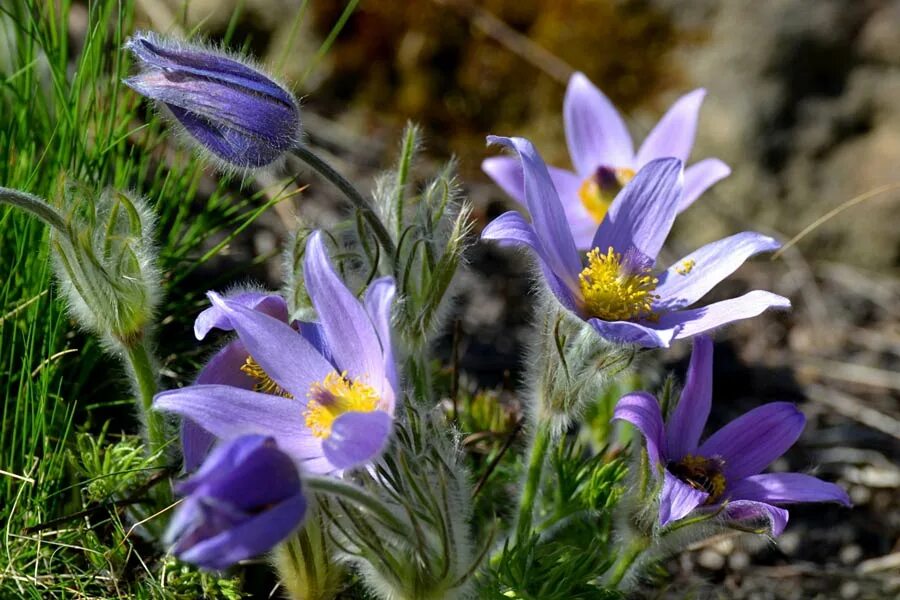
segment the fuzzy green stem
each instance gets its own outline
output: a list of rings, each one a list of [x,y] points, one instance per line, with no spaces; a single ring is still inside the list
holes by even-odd
[[[517,527],[517,537],[520,541],[525,539],[532,532],[534,505],[539,491],[545,458],[551,438],[551,431],[547,424],[542,423],[537,426],[531,447],[525,481],[520,499]]]
[[[157,390],[157,383],[151,357],[147,349],[145,340],[142,338],[125,345],[127,363],[130,368],[136,387],[144,423],[146,423],[149,452],[152,456],[160,453],[167,443],[164,420],[161,414],[152,410],[152,403]]]
[[[650,544],[650,540],[644,536],[639,536],[632,539],[623,551],[619,554],[615,563],[611,569],[606,582],[609,587],[617,588],[636,561],[647,548]]]
[[[381,519],[384,524],[394,528],[398,534],[411,534],[408,527],[378,498],[372,495],[362,488],[356,485],[348,483],[333,477],[317,476],[308,476],[304,478],[304,483],[307,488],[318,493],[336,496],[346,499]]]
[[[371,205],[350,182],[304,145],[299,145],[293,149],[293,154],[316,171],[320,175],[340,190],[354,205],[360,212],[372,228],[380,244],[392,262],[396,260],[396,248],[390,235],[383,223],[373,209]]]
[[[36,196],[17,190],[0,187],[0,201],[24,210],[37,217],[60,232],[66,234],[68,230],[65,222],[58,212],[43,200]]]

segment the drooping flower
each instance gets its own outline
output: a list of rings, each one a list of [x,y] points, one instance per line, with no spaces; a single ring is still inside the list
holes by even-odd
[[[567,141],[574,172],[549,166],[549,174],[558,193],[577,248],[589,249],[596,228],[602,221],[617,193],[645,166],[655,159],[671,157],[687,162],[694,142],[699,110],[706,92],[702,89],[695,90],[678,99],[649,134],[636,153],[625,123],[608,98],[580,72],[570,78],[564,101],[564,122]],[[730,168],[719,159],[709,158],[688,167],[684,173],[684,192],[677,208],[678,213],[685,210],[707,189],[730,174]],[[492,157],[483,161],[482,168],[502,189],[519,202],[525,204],[521,166],[511,157]]]
[[[140,94],[158,102],[170,112],[197,144],[228,164],[240,168],[258,168],[274,162],[298,142],[300,134],[300,109],[294,96],[264,73],[220,52],[210,50],[200,45],[174,41],[151,33],[137,33],[125,45],[135,56],[142,71],[124,82]]]
[[[172,553],[183,560],[211,570],[225,569],[239,561],[264,553],[286,538],[297,528],[305,514],[307,503],[302,491],[300,475],[293,459],[279,449],[273,438],[260,435],[245,435],[223,443],[213,450],[197,473],[174,488],[177,494],[184,496],[166,532],[165,542],[172,545]]]
[[[656,258],[674,222],[683,193],[681,160],[672,158],[649,161],[615,198],[595,234],[584,265],[568,226],[562,206],[544,162],[531,143],[526,139],[489,136],[488,143],[499,143],[515,149],[521,162],[525,200],[533,222],[529,223],[518,213],[511,210],[493,221],[483,230],[482,239],[529,247],[535,252],[549,287],[563,306],[580,316],[607,339],[649,347],[668,347],[672,340],[691,337],[735,321],[752,317],[770,308],[789,308],[788,299],[759,289],[736,298],[696,308],[687,309],[754,254],[779,248],[777,240],[759,233],[745,232],[705,245],[657,275],[653,274]]]
[[[361,303],[336,275],[327,255],[320,231],[308,238],[304,267],[308,292],[320,322],[288,324],[282,302],[257,293],[228,299],[213,292],[208,293],[213,306],[199,317],[194,331],[200,338],[213,327],[236,331],[238,339],[215,355],[196,385],[157,394],[153,405],[157,410],[176,413],[191,422],[185,444],[186,457],[193,463],[208,443],[208,435],[224,439],[252,433],[272,436],[283,450],[300,462],[309,473],[334,473],[369,463],[382,451],[391,432],[398,385],[390,334],[390,316],[395,290],[393,279],[387,276],[371,283]]]
[[[659,505],[659,524],[663,526],[683,518],[696,510],[721,511],[730,520],[768,519],[773,535],[780,535],[788,521],[788,511],[780,505],[804,502],[837,502],[849,506],[849,497],[842,488],[809,475],[798,473],[760,473],[788,450],[800,436],[805,426],[805,417],[792,403],[776,402],[760,406],[735,419],[700,443],[700,439],[710,412],[712,397],[712,341],[703,335],[694,339],[694,347],[683,393],[668,421],[664,424],[659,401],[647,392],[636,392],[622,397],[615,408],[613,419],[629,421],[645,438],[652,471],[663,479]]]

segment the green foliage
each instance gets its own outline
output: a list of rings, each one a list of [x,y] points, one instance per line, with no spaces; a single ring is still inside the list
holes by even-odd
[[[127,491],[137,487],[146,482],[151,464],[146,458],[142,440],[136,436],[124,436],[115,443],[106,437],[104,430],[98,434],[80,433],[75,436],[75,448],[71,451],[74,467],[84,481],[89,482],[83,489],[87,501],[91,503],[100,503],[116,497],[123,497]]]
[[[395,239],[398,257],[396,276],[399,294],[405,298],[398,315],[398,327],[408,343],[416,349],[424,347],[427,337],[440,326],[445,308],[450,298],[448,290],[468,245],[467,237],[471,230],[470,207],[462,198],[460,185],[456,175],[456,162],[451,161],[434,177],[420,188],[416,187],[412,177],[412,169],[419,144],[419,131],[410,123],[405,132],[396,169],[378,182],[375,195],[376,207],[389,226]]]
[[[359,479],[369,492],[380,496],[387,506],[391,506],[404,528],[403,532],[340,500],[331,500],[321,505],[333,524],[334,542],[341,556],[362,574],[367,589],[383,598],[451,599],[468,597],[472,575],[491,545],[495,531],[480,532],[477,549],[467,523],[471,520],[471,485],[456,442],[449,436],[443,416],[436,413],[424,413],[410,405],[395,426],[395,437],[390,447],[376,463],[371,474],[360,473]]]
[[[66,316],[65,302],[52,280],[47,226],[16,208],[0,206],[0,384],[3,424],[0,434],[0,511],[4,550],[0,556],[0,598],[164,597],[176,582],[186,597],[229,597],[201,591],[192,580],[214,582],[217,578],[158,573],[160,551],[130,530],[132,507],[110,505],[112,498],[125,498],[139,487],[147,474],[137,470],[136,439],[127,437],[105,449],[92,436],[120,430],[137,431],[119,363],[107,359],[96,339],[80,334]],[[165,372],[181,377],[195,370],[198,352],[191,339],[181,336],[197,312],[202,290],[189,285],[191,277],[275,202],[285,198],[285,189],[263,190],[251,182],[208,178],[201,164],[186,151],[165,144],[166,129],[121,82],[131,69],[121,48],[132,27],[131,2],[89,2],[84,40],[69,37],[72,3],[14,0],[0,4],[0,147],[5,151],[0,166],[0,184],[61,204],[58,183],[62,177],[95,189],[114,188],[145,198],[157,220],[160,284],[159,322],[179,335],[164,336],[163,352],[182,358]],[[204,281],[209,286],[224,285],[234,273],[225,271]],[[124,223],[108,211],[106,223]]]
[[[489,566],[479,581],[483,598],[559,599],[572,598],[618,598],[617,592],[603,589],[598,582],[611,565],[615,557],[611,552],[611,513],[621,493],[621,483],[626,471],[625,463],[602,452],[593,455],[574,437],[565,437],[551,453],[549,459],[549,472],[538,507],[535,534],[524,540],[509,541],[491,558]]]

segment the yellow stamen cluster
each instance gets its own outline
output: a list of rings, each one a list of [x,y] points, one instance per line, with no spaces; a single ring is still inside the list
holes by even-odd
[[[679,462],[669,465],[668,470],[681,480],[695,489],[703,491],[709,494],[705,504],[711,504],[717,501],[725,491],[726,481],[723,473],[724,461],[719,458],[710,458],[693,455],[686,455]]]
[[[614,169],[607,169],[608,177],[602,177],[599,172],[584,180],[578,191],[579,197],[584,207],[597,223],[601,223],[610,205],[620,190],[634,177],[635,173],[631,168],[616,168]]]
[[[652,276],[650,267],[639,268],[633,273],[623,268],[621,255],[610,246],[605,254],[601,254],[598,247],[587,253],[588,265],[579,276],[580,283],[585,309],[591,315],[609,321],[629,320],[640,317],[653,318],[652,304],[659,297],[653,293],[658,283],[658,279]]]
[[[279,386],[252,357],[248,355],[244,364],[239,368],[242,372],[258,381],[254,386],[254,391],[291,398],[291,394]]]
[[[675,270],[679,275],[686,276],[692,271],[696,264],[696,261],[692,259],[689,259],[682,262],[682,264],[676,267]]]
[[[308,393],[308,402],[304,414],[306,425],[317,438],[324,439],[328,438],[331,434],[332,425],[335,419],[346,412],[370,412],[376,409],[379,399],[377,392],[369,385],[360,381],[348,378],[346,372],[340,374],[333,372],[327,375],[323,381],[313,384]]]

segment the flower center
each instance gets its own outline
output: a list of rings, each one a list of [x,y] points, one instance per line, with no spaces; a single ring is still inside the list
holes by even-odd
[[[667,465],[668,471],[695,489],[703,491],[709,494],[705,504],[711,504],[717,501],[724,493],[726,482],[723,472],[724,462],[719,456],[710,458],[694,455],[686,455],[680,461]]]
[[[629,168],[615,168],[602,166],[597,169],[595,173],[583,181],[578,193],[583,205],[587,211],[598,223],[602,221],[610,205],[618,193],[634,176],[635,172]]]
[[[242,372],[258,381],[254,386],[254,391],[291,398],[291,394],[279,386],[252,357],[248,355],[244,364],[239,368]]]
[[[605,254],[601,254],[598,247],[587,253],[588,263],[579,276],[580,284],[585,307],[589,314],[610,321],[617,321],[633,319],[638,317],[653,318],[652,304],[658,297],[654,292],[659,280],[652,276],[650,267],[624,264],[621,255],[610,246]]]
[[[307,395],[308,399],[307,406],[303,414],[306,421],[306,425],[317,438],[326,439],[331,435],[332,424],[336,418],[347,412],[370,412],[376,409],[379,399],[377,392],[369,385],[358,380],[348,378],[346,372],[339,374],[335,372],[329,373],[322,382],[317,382],[312,385]]]

